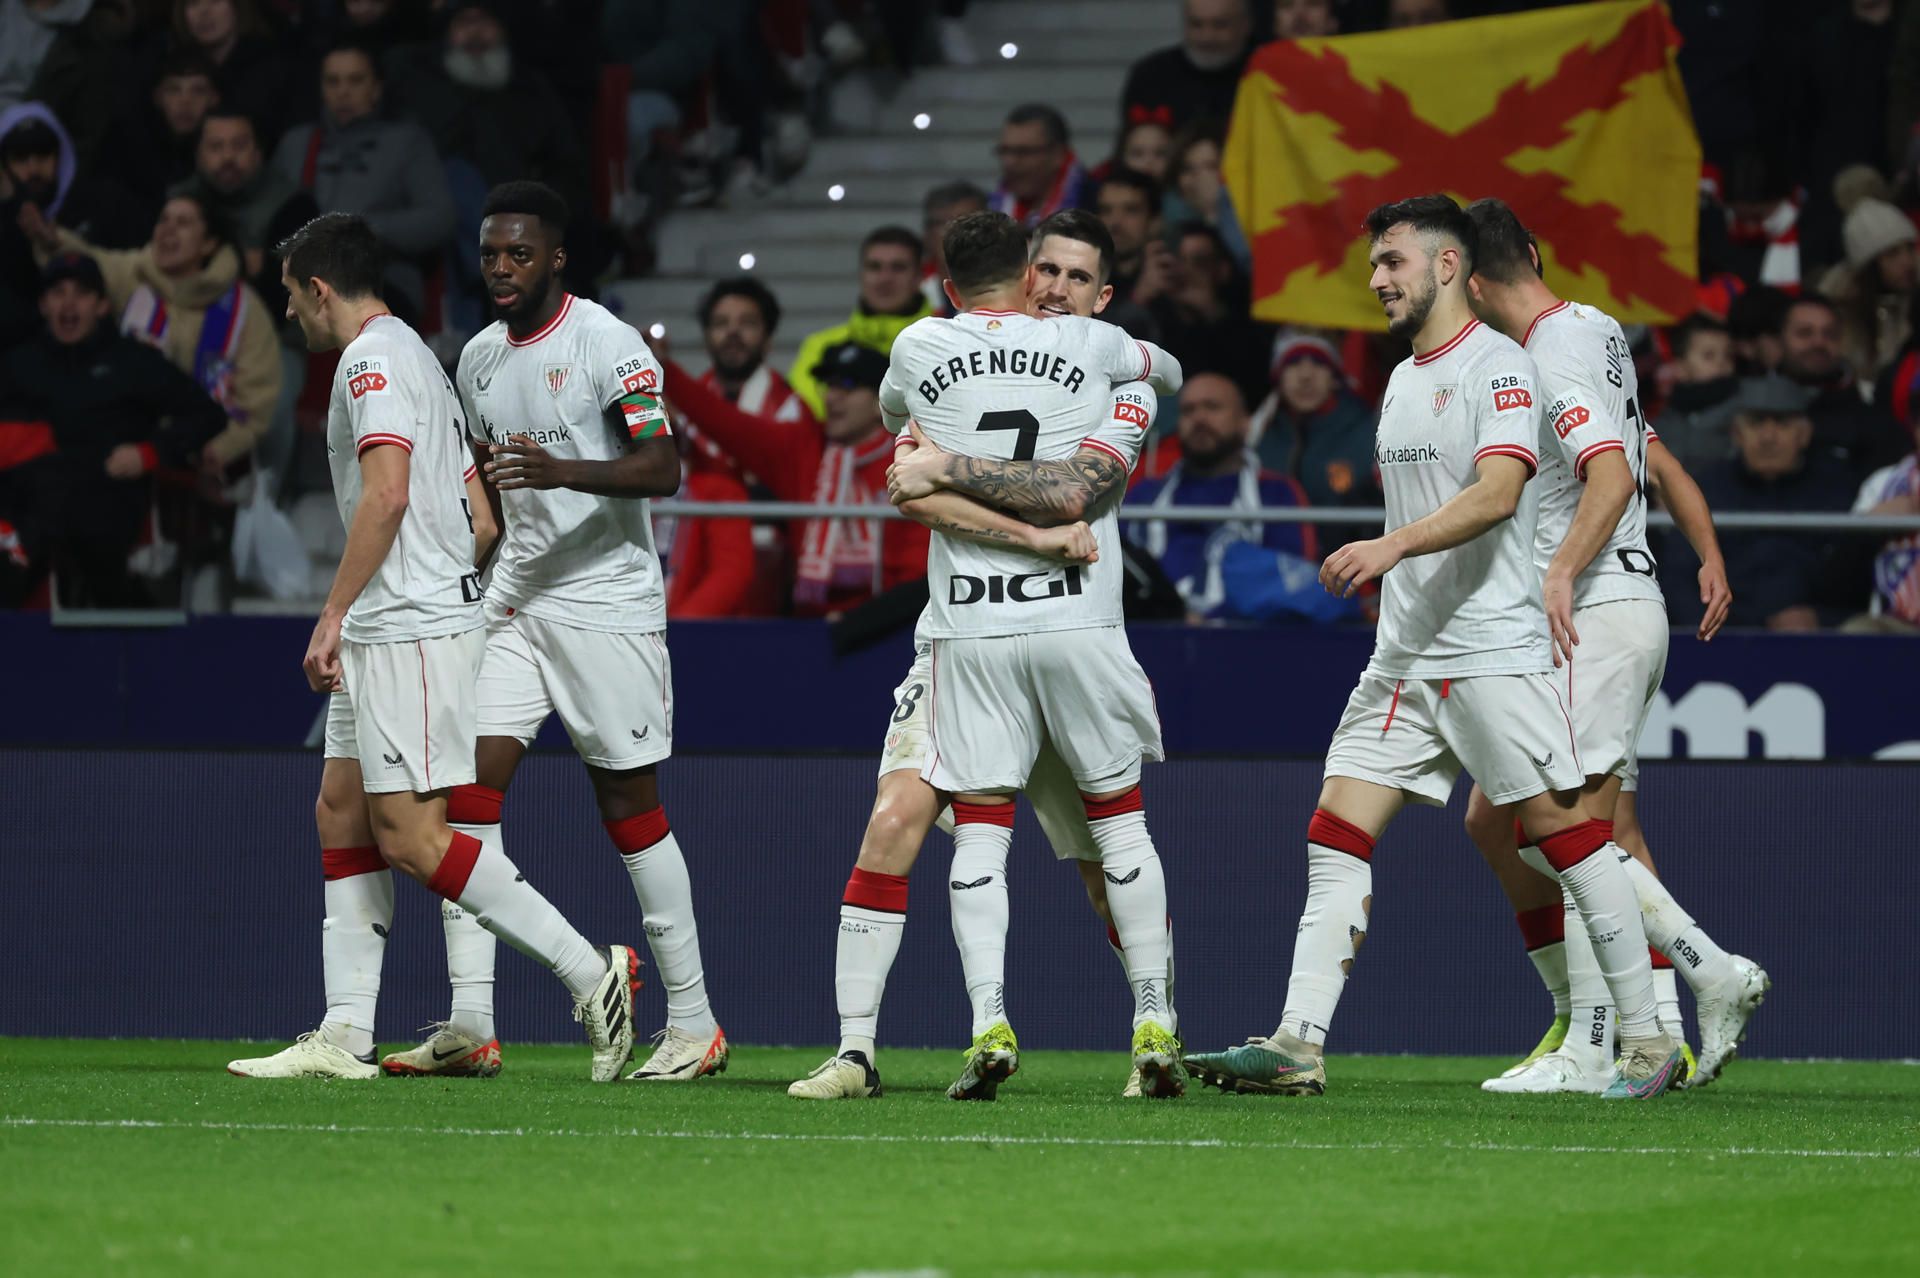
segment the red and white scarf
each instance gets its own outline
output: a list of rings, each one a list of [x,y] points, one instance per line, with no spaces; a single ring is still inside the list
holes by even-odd
[[[819,608],[833,595],[861,591],[877,594],[884,588],[879,520],[854,518],[809,519],[804,526],[795,587],[795,601]],[[888,506],[884,484],[876,485],[862,479],[863,472],[878,458],[890,455],[892,440],[883,437],[862,448],[830,441],[825,447],[812,501],[841,506]]]

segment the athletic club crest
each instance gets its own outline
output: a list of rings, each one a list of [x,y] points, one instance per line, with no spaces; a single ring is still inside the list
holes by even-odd
[[[557,397],[560,393],[567,381],[571,371],[571,365],[565,364],[550,364],[544,366],[545,380],[551,395]]]
[[[989,319],[985,327],[989,332],[997,331],[1002,328],[1002,324],[1000,320],[996,319]]]
[[[1455,385],[1446,385],[1435,389],[1433,396],[1433,414],[1437,417],[1444,412],[1454,397],[1457,389]]]

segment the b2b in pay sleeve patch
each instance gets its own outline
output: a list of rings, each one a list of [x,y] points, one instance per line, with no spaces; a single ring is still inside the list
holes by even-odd
[[[388,393],[391,384],[384,359],[376,356],[368,356],[356,360],[344,371],[351,399],[358,400],[370,394]]]
[[[1518,374],[1495,375],[1489,382],[1495,414],[1519,410],[1532,410],[1534,404],[1529,383],[1526,378]]]

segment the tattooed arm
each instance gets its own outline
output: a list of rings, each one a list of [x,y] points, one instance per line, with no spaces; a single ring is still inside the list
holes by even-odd
[[[950,488],[1037,525],[1049,526],[1081,520],[1100,500],[1123,484],[1127,471],[1119,456],[1107,449],[1084,447],[1068,458],[1048,461],[1005,461],[944,453],[926,442],[915,427],[915,437],[920,446],[899,456],[889,472],[889,492],[896,505]]]
[[[905,515],[933,531],[985,545],[1018,548],[1065,562],[1094,562],[1098,559],[1097,543],[1083,521],[1046,529],[1032,526],[961,493],[943,490],[926,497],[902,501],[899,507]]]

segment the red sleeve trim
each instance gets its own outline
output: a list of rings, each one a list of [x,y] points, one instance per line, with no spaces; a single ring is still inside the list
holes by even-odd
[[[1146,345],[1136,339],[1136,345],[1140,352],[1143,360],[1144,370],[1139,380],[1145,380],[1151,375],[1152,365],[1150,351]]]
[[[470,464],[465,470],[463,474],[463,483],[471,480],[477,475],[477,466]]]
[[[1616,451],[1625,452],[1624,444],[1617,440],[1604,440],[1589,446],[1578,454],[1575,463],[1576,478],[1584,481],[1586,468],[1591,459],[1607,451]]]
[[[1533,452],[1518,444],[1495,444],[1483,447],[1476,452],[1473,459],[1475,464],[1489,456],[1508,456],[1516,458],[1526,463],[1530,476],[1538,472],[1538,459]]]
[[[374,433],[361,438],[356,445],[356,455],[360,455],[372,448],[385,445],[391,445],[401,447],[410,454],[413,450],[413,442],[402,435],[390,433]]]
[[[1117,449],[1101,440],[1090,437],[1081,441],[1080,447],[1084,449],[1089,448],[1105,452],[1126,467],[1130,466],[1127,458]]]
[[[1647,430],[1647,438],[1649,442],[1659,442],[1659,436],[1655,430],[1650,427]]]

